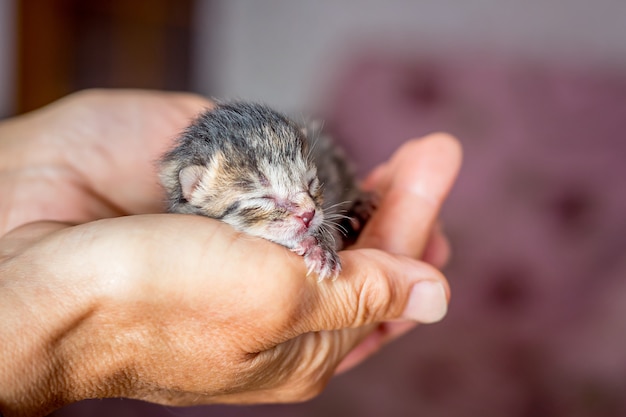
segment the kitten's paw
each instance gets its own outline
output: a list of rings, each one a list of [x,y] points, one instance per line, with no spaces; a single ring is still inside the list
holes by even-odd
[[[325,279],[336,279],[341,270],[341,263],[338,255],[333,249],[326,249],[320,245],[315,237],[309,236],[291,250],[295,253],[304,256],[305,263],[307,267],[307,277],[312,273],[318,274],[318,283]]]
[[[359,233],[379,206],[379,199],[378,195],[372,192],[363,192],[361,196],[353,205],[348,212],[348,217],[350,217],[352,227],[355,232]]]
[[[379,203],[379,198],[374,192],[363,192],[360,196],[347,211],[346,216],[340,223],[341,229],[344,232],[342,238],[342,249],[355,243],[361,232],[378,207]]]
[[[339,257],[336,252],[330,250],[326,250],[319,246],[316,246],[304,255],[305,263],[308,269],[307,276],[314,272],[318,277],[318,282],[328,279],[335,280],[341,271],[341,265]]]

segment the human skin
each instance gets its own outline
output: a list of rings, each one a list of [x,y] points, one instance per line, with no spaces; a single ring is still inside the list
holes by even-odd
[[[441,134],[409,142],[366,180],[365,185],[381,194],[381,204],[355,246],[339,253],[344,269],[337,280],[318,283],[314,277],[307,278],[302,258],[271,242],[242,235],[221,222],[198,216],[160,214],[164,194],[156,182],[156,160],[193,116],[212,104],[195,95],[128,90],[93,90],[75,94],[35,112],[0,123],[0,410],[5,416],[42,415],[67,404],[88,398],[125,397],[172,405],[303,401],[319,393],[334,374],[350,368],[418,323],[438,322],[446,313],[449,291],[445,278],[438,269],[448,259],[448,244],[436,224],[439,210],[457,174],[462,155],[455,139]]]

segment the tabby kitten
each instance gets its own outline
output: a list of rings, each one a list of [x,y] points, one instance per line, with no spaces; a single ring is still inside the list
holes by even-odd
[[[312,124],[303,128],[285,116],[264,105],[244,102],[217,103],[214,108],[202,113],[180,136],[175,147],[164,155],[161,161],[161,181],[168,195],[169,212],[197,214],[221,220],[242,232],[278,243],[303,256],[309,273],[317,273],[319,281],[328,278],[335,279],[342,269],[337,251],[352,242],[374,209],[373,196],[360,190],[342,152]]]

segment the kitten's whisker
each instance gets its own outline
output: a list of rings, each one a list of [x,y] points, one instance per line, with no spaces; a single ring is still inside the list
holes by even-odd
[[[345,227],[340,224],[339,223],[330,221],[330,222],[327,223],[327,226],[332,226],[333,228],[334,229],[338,231],[345,236],[346,236],[348,235],[348,231]]]
[[[321,137],[321,129],[315,129],[310,121],[306,122],[304,128],[307,132],[308,137],[310,146],[309,147],[309,151],[306,157],[306,161],[312,161],[311,157],[313,154],[313,152],[317,146]],[[322,125],[323,127],[323,122]]]
[[[350,220],[353,218],[350,216],[337,213],[331,213],[326,216],[326,219],[334,221],[335,220],[341,219],[342,220]]]
[[[344,200],[346,201],[339,202],[329,206],[324,209],[329,210],[330,210],[340,206],[352,204],[350,203],[353,203],[349,200]]]
[[[333,246],[336,246],[336,240],[334,235],[325,227],[323,228],[322,229],[323,233],[333,242]]]
[[[312,161],[312,155],[318,143],[319,139],[319,137],[317,137],[313,139],[310,139],[310,143],[309,150],[307,154],[305,159],[308,161]]]
[[[342,235],[346,236],[346,233],[343,232],[344,228],[341,226],[337,224],[333,223],[327,223],[325,222],[321,227],[322,230],[331,240],[332,238],[333,244],[337,245],[336,244],[336,236],[335,231]]]

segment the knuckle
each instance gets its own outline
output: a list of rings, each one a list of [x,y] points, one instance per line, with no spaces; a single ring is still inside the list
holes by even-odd
[[[392,282],[383,277],[377,276],[376,278],[370,277],[364,280],[360,286],[356,289],[357,293],[357,301],[352,322],[354,327],[358,327],[384,318],[388,318],[393,308],[393,301],[397,292]]]

